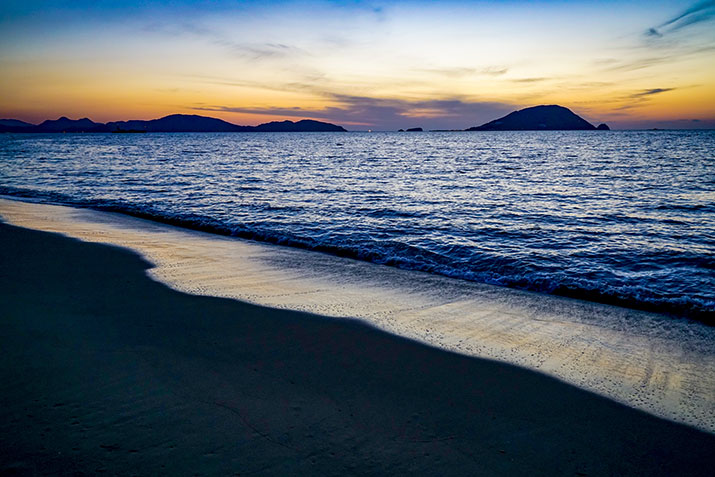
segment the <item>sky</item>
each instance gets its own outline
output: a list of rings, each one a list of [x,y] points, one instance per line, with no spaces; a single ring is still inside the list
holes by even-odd
[[[0,117],[36,122],[61,116],[86,117],[101,122],[130,119],[152,119],[175,113],[207,115],[247,126],[277,120],[307,118],[337,123],[351,130],[394,130],[399,128],[460,129],[482,124],[517,109],[543,104],[561,104],[595,124],[606,122],[613,128],[715,128],[715,0],[589,1],[281,1],[63,1],[1,0],[0,5]]]

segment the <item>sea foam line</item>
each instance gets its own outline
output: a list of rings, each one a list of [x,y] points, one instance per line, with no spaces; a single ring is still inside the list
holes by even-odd
[[[462,354],[499,360],[537,370],[639,409],[715,433],[715,329],[702,324],[634,310],[486,285],[418,272],[403,270],[319,253],[188,230],[113,213],[0,199],[0,215],[9,223],[28,228],[56,232],[85,241],[106,243],[127,247],[141,254],[155,266],[147,272],[151,277],[179,291],[202,295],[233,298],[261,305],[310,312],[330,316],[362,319],[384,330]]]

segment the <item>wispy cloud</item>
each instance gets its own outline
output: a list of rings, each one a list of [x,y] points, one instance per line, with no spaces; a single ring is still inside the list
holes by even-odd
[[[441,68],[425,68],[416,70],[416,71],[438,75],[452,78],[456,78],[475,75],[477,71],[476,69],[467,67],[443,67]]]
[[[661,48],[659,54],[655,54],[649,47],[647,56],[636,56],[635,58],[622,60],[613,59],[613,61],[599,60],[595,65],[603,68],[607,72],[613,72],[620,71],[624,72],[640,70],[663,64],[669,64],[705,54],[710,54],[715,51],[715,45],[686,45],[681,47],[670,45],[668,50],[663,51]],[[638,53],[643,49],[637,49]]]
[[[652,88],[654,89],[649,89],[641,91],[634,93],[629,96],[631,98],[642,98],[659,94],[672,91],[676,88]]]
[[[678,14],[657,25],[645,29],[639,37],[642,41],[625,49],[622,59],[610,58],[596,60],[594,64],[607,72],[631,72],[663,65],[672,65],[691,58],[711,54],[715,49],[710,36],[702,34],[702,30],[689,28],[695,25],[715,21],[715,0],[708,0],[695,3]]]
[[[427,100],[412,100],[333,94],[329,99],[338,105],[321,109],[256,107],[237,107],[220,105],[206,106],[195,106],[191,109],[203,111],[213,111],[274,116],[309,118],[334,122],[339,124],[390,130],[406,127],[419,126],[434,129],[462,129],[488,121],[515,109],[513,105],[504,103],[475,101],[462,98],[454,98]]]
[[[667,129],[671,128],[676,129],[715,129],[715,118],[684,118],[662,119],[643,119],[633,118],[626,114],[620,117],[614,114],[613,119],[609,120],[609,125],[614,126],[619,129],[645,129],[658,128]]]
[[[536,83],[546,81],[551,79],[552,78],[542,77],[530,77],[526,78],[521,78],[511,79],[510,81],[517,83]]]
[[[491,67],[478,68],[464,67],[446,67],[424,68],[416,70],[415,71],[428,73],[453,78],[479,75],[490,76],[502,76],[508,72],[508,68],[500,66],[493,66]]]
[[[500,76],[505,74],[508,72],[508,68],[504,67],[486,67],[488,68],[483,68],[477,71],[481,74],[492,76]]]
[[[649,28],[644,32],[645,36],[650,37],[660,38],[667,34],[678,31],[690,26],[710,20],[715,18],[715,0],[707,0],[696,3],[682,12],[678,15],[669,19],[658,26]]]
[[[202,39],[210,44],[220,47],[233,56],[249,60],[278,59],[291,56],[293,57],[305,55],[305,51],[295,46],[279,42],[243,42],[237,41],[217,30],[196,24],[189,22],[173,25],[154,23],[145,26],[144,30],[151,33],[175,37],[182,36],[189,36]]]
[[[643,104],[650,101],[654,96],[673,91],[680,88],[652,88],[650,89],[646,89],[625,94],[618,98],[613,99],[614,104],[613,111],[616,112],[620,111],[623,112],[643,106]]]

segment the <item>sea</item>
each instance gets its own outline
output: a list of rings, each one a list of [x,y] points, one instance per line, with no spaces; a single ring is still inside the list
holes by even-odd
[[[715,131],[677,130],[669,131],[581,131],[449,132],[50,134],[0,134],[0,195],[51,203],[113,211],[208,232],[312,250],[400,268],[477,282],[663,313],[677,320],[693,319],[715,326]]]

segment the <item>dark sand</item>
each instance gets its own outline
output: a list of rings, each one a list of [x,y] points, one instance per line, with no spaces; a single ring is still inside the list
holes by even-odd
[[[715,464],[715,436],[644,414],[548,377],[508,365],[448,353],[387,334],[357,322],[264,308],[224,299],[191,296],[176,292],[145,277],[146,262],[129,251],[0,224],[0,473],[37,474],[202,475],[407,475],[711,475]]]

